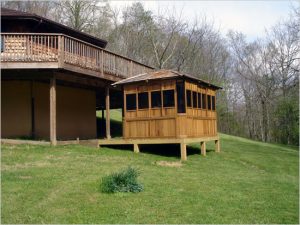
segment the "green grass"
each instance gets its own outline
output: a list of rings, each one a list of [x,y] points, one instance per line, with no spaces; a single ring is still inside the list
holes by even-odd
[[[251,141],[222,134],[221,139],[222,152],[218,154],[212,151],[214,145],[208,144],[208,152],[206,157],[199,155],[199,150],[197,145],[188,148],[188,161],[180,167],[172,167],[160,166],[155,162],[162,161],[178,161],[179,148],[175,146],[149,147],[138,154],[125,150],[105,148],[99,149],[72,145],[53,147],[20,145],[22,146],[2,145],[2,156],[1,161],[2,181],[1,218],[3,223],[152,223],[286,223],[299,223],[299,217],[299,188],[298,151],[289,147]],[[100,180],[104,176],[121,170],[131,165],[140,171],[139,181],[144,185],[144,191],[139,193],[128,193],[106,194],[99,191]]]

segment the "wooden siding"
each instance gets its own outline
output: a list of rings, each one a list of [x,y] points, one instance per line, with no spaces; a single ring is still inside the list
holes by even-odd
[[[3,138],[30,137],[32,133],[32,120],[34,117],[34,123],[35,137],[38,139],[43,139],[48,140],[50,133],[50,88],[48,83],[25,81],[12,81],[2,80],[1,83],[2,105],[1,110],[2,121],[1,126],[1,134]],[[85,139],[96,138],[96,114],[95,110],[96,106],[96,95],[95,91],[84,89],[57,85],[57,136],[58,140],[63,139],[67,140],[76,138]],[[32,100],[34,100],[34,108],[32,108]],[[31,113],[33,109],[34,114]]]
[[[175,107],[166,107],[141,109],[132,110],[128,111],[124,109],[123,129],[123,134],[124,138],[142,138],[147,137],[151,138],[162,137],[166,138],[169,137],[176,137],[176,100],[175,102]],[[146,84],[142,85],[126,85],[124,88],[124,108],[126,105],[126,94],[139,93],[144,92],[148,92],[149,106],[151,106],[151,91],[161,91],[161,102],[163,106],[163,97],[162,92],[165,90],[174,90],[176,95],[176,80],[171,81],[157,82],[152,82],[151,85]]]
[[[129,138],[176,138],[216,136],[217,134],[217,130],[216,111],[197,108],[186,108],[186,113],[177,113],[177,103],[176,80],[170,80],[158,81],[146,83],[130,84],[124,85],[124,107],[123,130],[123,137],[128,139]],[[163,99],[162,94],[164,90],[174,90],[175,107],[169,107],[151,108],[151,91],[161,91],[161,100],[163,106]],[[197,92],[203,94],[208,94],[215,97],[215,90],[205,87],[203,87],[196,83],[185,81],[185,89]],[[138,93],[142,92],[148,92],[149,104],[150,107],[146,109],[138,109]],[[126,94],[136,94],[136,104],[137,106],[135,110],[126,110]]]
[[[216,91],[207,87],[205,87],[193,82],[186,81],[185,86],[186,90],[190,90],[198,93],[205,94],[206,96],[206,109],[200,108],[187,107],[186,116],[185,118],[181,120],[183,127],[184,123],[189,128],[185,130],[185,133],[181,133],[180,135],[185,135],[189,137],[210,136],[218,135],[217,134],[217,130],[216,111],[214,110],[208,110],[207,107],[207,95],[214,96],[216,96]],[[193,107],[193,99],[191,96],[192,105]],[[202,104],[202,96],[201,98],[201,106]]]
[[[16,63],[12,66],[20,66],[28,68],[32,67],[34,68],[47,67],[47,65],[51,68],[64,68],[68,69],[72,66],[77,68],[81,73],[82,69],[93,71],[95,76],[103,77],[105,75],[111,75],[122,78],[128,77],[153,70],[153,68],[137,62],[128,58],[122,56],[75,38],[60,34],[51,34],[11,33],[1,33],[1,62]],[[10,65],[7,65],[7,68],[14,68]],[[50,61],[53,64],[49,64]]]

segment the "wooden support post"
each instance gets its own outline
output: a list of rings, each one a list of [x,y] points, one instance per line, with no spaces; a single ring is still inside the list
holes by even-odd
[[[57,145],[56,130],[56,80],[55,76],[50,79],[50,141],[53,146]]]
[[[136,143],[134,143],[134,153],[139,153],[140,152],[139,147],[140,146]]]
[[[217,140],[215,140],[215,150],[216,152],[220,152],[220,143],[219,139]]]
[[[187,159],[187,155],[186,144],[182,142],[183,143],[180,143],[181,156],[181,160],[184,161],[188,160]]]
[[[206,156],[206,143],[204,142],[200,142],[201,151],[201,155]]]
[[[101,112],[101,118],[100,129],[100,133],[103,134],[104,137],[105,133],[105,124],[104,113],[104,109],[102,109]]]
[[[106,87],[106,138],[109,139],[111,138],[110,129],[110,100],[109,91],[109,87]]]

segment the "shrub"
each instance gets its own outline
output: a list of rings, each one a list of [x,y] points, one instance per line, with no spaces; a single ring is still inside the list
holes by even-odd
[[[137,170],[133,168],[129,167],[128,168],[120,172],[111,174],[102,178],[100,186],[100,190],[105,193],[127,192],[131,192],[135,193],[143,191],[143,186],[137,182],[137,178],[139,174]]]

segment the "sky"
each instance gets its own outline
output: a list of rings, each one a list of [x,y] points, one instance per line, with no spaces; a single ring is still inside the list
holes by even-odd
[[[255,40],[257,38],[263,38],[265,35],[265,30],[273,26],[278,22],[288,18],[291,10],[291,6],[299,4],[298,1],[291,0],[263,1],[188,1],[175,1],[141,1],[145,8],[157,14],[158,8],[164,8],[175,9],[175,11],[182,14],[182,19],[191,22],[196,16],[201,18],[204,14],[209,21],[213,21],[215,28],[220,30],[223,35],[227,34],[228,30],[238,31],[244,33],[249,41]],[[121,8],[130,5],[137,1],[120,1],[112,0],[114,1],[109,1],[112,6]]]

